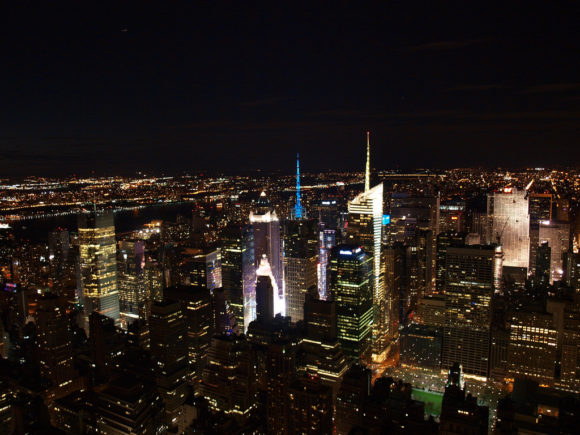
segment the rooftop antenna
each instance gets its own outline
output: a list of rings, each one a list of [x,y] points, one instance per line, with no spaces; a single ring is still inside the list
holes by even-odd
[[[299,153],[297,153],[297,157],[296,178],[296,194],[295,215],[296,219],[301,219],[302,217],[301,193],[300,190],[300,174],[299,157]]]
[[[367,140],[367,158],[366,162],[365,181],[365,192],[369,191],[370,189],[370,132],[368,131],[366,132]]]

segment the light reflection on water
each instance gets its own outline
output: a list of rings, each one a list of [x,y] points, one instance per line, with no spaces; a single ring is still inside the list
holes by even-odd
[[[146,223],[152,220],[164,220],[175,221],[177,215],[182,215],[190,219],[195,203],[175,203],[169,204],[153,205],[141,208],[134,208],[126,210],[119,210],[114,213],[116,232],[119,233],[130,231],[140,228]],[[15,234],[18,238],[24,238],[36,242],[47,241],[49,232],[57,228],[65,228],[72,232],[77,231],[77,215],[63,215],[51,217],[11,222],[10,226],[14,228]]]

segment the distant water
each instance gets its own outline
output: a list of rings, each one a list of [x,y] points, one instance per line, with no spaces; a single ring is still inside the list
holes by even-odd
[[[152,220],[164,220],[175,221],[177,215],[183,215],[190,218],[195,203],[175,203],[173,204],[167,204],[153,205],[142,208],[137,208],[129,210],[123,210],[114,212],[116,232],[119,233],[131,231],[140,228],[146,223]],[[36,242],[48,241],[48,233],[57,228],[65,228],[72,232],[77,231],[77,215],[65,215],[52,217],[11,222],[10,225],[14,229],[16,237]]]

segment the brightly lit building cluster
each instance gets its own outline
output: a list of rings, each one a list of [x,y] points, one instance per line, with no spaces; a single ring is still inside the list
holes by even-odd
[[[78,227],[80,258],[81,298],[86,314],[96,311],[118,322],[120,317],[118,288],[117,283],[117,273],[115,231],[114,221],[111,213],[94,212],[79,215],[79,223]]]

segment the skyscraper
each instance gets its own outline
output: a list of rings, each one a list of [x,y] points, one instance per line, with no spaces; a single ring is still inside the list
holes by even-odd
[[[290,433],[312,433],[329,435],[333,433],[333,393],[331,388],[325,385],[316,377],[310,378],[298,378],[291,386],[289,392],[289,413]]]
[[[36,313],[36,325],[40,372],[42,377],[50,382],[51,386],[48,396],[52,398],[62,397],[73,389],[73,380],[77,377],[73,362],[73,350],[71,340],[71,333],[69,323],[65,309],[66,305],[64,298],[51,294],[47,294],[39,298]]]
[[[253,355],[245,336],[225,335],[217,336],[213,337],[209,352],[208,364],[203,373],[202,395],[208,400],[211,409],[229,414],[245,416],[256,406],[256,393],[255,370]]]
[[[536,250],[535,273],[534,275],[536,282],[545,285],[549,284],[550,280],[550,275],[551,253],[552,250],[547,241],[544,241]]]
[[[580,291],[580,253],[570,250],[564,255],[565,275],[565,281],[566,285],[572,287],[578,292]]]
[[[214,289],[222,287],[222,267],[221,250],[218,248],[203,247],[201,248],[186,249],[184,253],[187,257],[189,265],[189,280],[192,285],[199,286],[205,286],[213,292]]]
[[[254,249],[254,261],[257,268],[265,254],[271,269],[279,296],[284,297],[281,293],[283,290],[283,270],[281,250],[280,231],[280,221],[264,192],[262,192],[258,201],[256,210],[250,213],[249,221],[253,231]]]
[[[550,273],[549,280],[551,285],[555,281],[559,281],[563,279],[564,272],[563,271],[564,265],[563,260],[564,254],[570,249],[570,223],[557,221],[551,220],[553,221],[541,221],[539,224],[539,244],[546,242],[548,243],[551,249]]]
[[[144,273],[145,259],[145,248],[143,240],[128,240],[126,239],[119,242],[117,267],[118,265],[118,281],[120,310],[122,319],[125,323],[130,323],[136,319],[147,317],[148,307],[151,298],[147,291],[148,287],[146,286]]]
[[[318,257],[317,222],[313,219],[301,219],[299,220],[289,220],[284,223],[284,273],[286,304],[286,315],[291,317],[293,323],[304,319],[304,301],[309,288],[317,285],[317,261]]]
[[[319,299],[316,291],[311,291],[307,296],[304,306],[306,330],[306,334],[302,341],[302,357],[299,371],[306,374],[319,376],[322,383],[331,387],[335,397],[338,392],[342,379],[348,368],[348,362],[341,348],[337,333],[336,305],[334,301]]]
[[[169,287],[165,292],[167,298],[180,301],[187,328],[187,339],[189,370],[188,376],[197,392],[201,380],[202,372],[206,364],[209,346],[214,332],[210,292],[208,288],[204,286],[179,286],[177,287]]]
[[[75,272],[75,266],[71,253],[69,232],[61,227],[49,233],[49,254],[50,272],[53,291],[59,295],[66,296],[73,300],[72,296],[75,296],[72,292],[65,294],[65,288],[70,281],[74,282]]]
[[[155,302],[152,306],[150,321],[150,331],[151,353],[156,364],[158,388],[165,403],[166,419],[169,426],[175,425],[180,412],[180,408],[187,397],[187,387],[186,380],[188,365],[187,327],[180,303],[176,301],[166,300],[162,302]]]
[[[120,316],[117,280],[116,246],[115,239],[115,228],[112,212],[96,212],[79,214],[78,225],[80,260],[80,284],[85,315],[86,318],[91,312],[96,311],[112,319],[118,324]]]
[[[249,324],[251,311],[250,304],[254,298],[255,275],[254,258],[253,235],[251,228],[233,224],[224,229],[221,235],[222,269],[222,282],[232,311],[236,318],[237,324],[240,331],[245,332]]]
[[[530,230],[530,217],[528,207],[528,197],[526,191],[518,191],[517,189],[509,187],[500,192],[495,192],[488,195],[487,210],[491,225],[491,238],[487,243],[496,243],[501,244],[504,255],[503,267],[529,268]]]
[[[338,203],[336,199],[324,199],[318,204],[319,232],[319,258],[318,281],[318,290],[322,298],[327,298],[328,283],[327,274],[329,253],[331,248],[335,246],[338,232],[339,212]]]
[[[373,317],[372,292],[373,268],[372,257],[365,253],[363,249],[355,245],[340,245],[332,249],[330,261],[330,288],[332,300],[336,303],[338,337],[346,354],[356,359],[365,359],[370,356],[371,336],[371,328]]]
[[[442,293],[444,291],[446,267],[446,256],[447,248],[451,246],[458,247],[464,246],[467,234],[458,232],[449,231],[440,233],[437,237],[436,252],[436,289],[438,293]]]
[[[552,194],[548,193],[539,193],[529,192],[530,234],[530,271],[533,275],[535,272],[536,251],[540,242],[539,238],[540,222],[552,220]]]
[[[297,154],[297,161],[296,184],[296,202],[294,212],[295,216],[294,216],[296,220],[302,219],[303,215],[302,203],[301,202],[300,179],[300,171],[299,158],[299,154]]]
[[[264,255],[256,273],[256,318],[263,323],[269,323],[279,311],[276,310],[282,305],[278,301],[278,290],[269,263]]]
[[[558,331],[555,326],[554,316],[550,313],[545,312],[543,308],[530,307],[519,310],[512,310],[508,316],[508,322],[510,326],[510,339],[508,349],[508,368],[511,376],[515,377],[535,380],[542,384],[553,385],[556,374],[557,361],[559,357],[558,352]]]
[[[385,349],[384,340],[388,327],[386,299],[384,284],[384,276],[381,276],[382,269],[381,264],[382,223],[383,219],[383,182],[370,189],[370,153],[369,132],[367,132],[367,157],[365,177],[365,190],[348,203],[348,212],[349,212],[347,237],[350,244],[356,244],[362,247],[373,259],[372,278],[373,333],[372,341],[378,345],[372,350],[379,360]]]
[[[499,279],[501,267],[501,252],[497,246],[480,246],[475,245],[466,247],[447,247],[446,261],[447,269],[445,292],[445,321],[442,364],[444,368],[449,368],[456,362],[461,364],[466,373],[487,377],[489,368],[490,340],[490,331],[492,318],[491,301]]]

